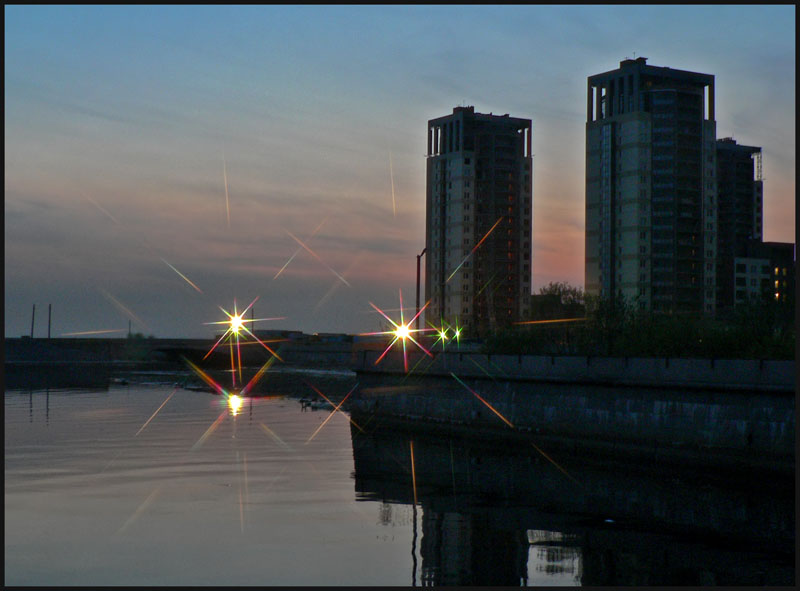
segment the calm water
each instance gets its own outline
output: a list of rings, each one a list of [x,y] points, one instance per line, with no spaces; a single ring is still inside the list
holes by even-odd
[[[5,393],[5,583],[11,585],[203,585],[357,585],[490,584],[523,585],[640,584],[790,584],[794,581],[793,498],[765,499],[750,494],[721,492],[705,484],[683,485],[569,469],[581,489],[535,452],[515,454],[492,445],[400,432],[365,422],[363,432],[351,426],[345,414],[304,410],[296,398],[282,396],[248,399],[235,412],[217,396],[153,383],[90,391],[14,391]],[[686,512],[716,510],[716,517],[697,519],[710,532],[686,534],[686,524],[675,530],[643,520],[620,519],[626,512],[607,500],[619,497],[628,506],[632,488],[639,491],[645,507],[654,498],[654,515],[678,523]],[[356,382],[352,375],[297,374],[298,391],[310,391],[306,381],[345,392]],[[603,489],[596,514],[569,510],[577,494],[586,495],[586,487]],[[412,479],[410,457],[413,447],[416,471]]]

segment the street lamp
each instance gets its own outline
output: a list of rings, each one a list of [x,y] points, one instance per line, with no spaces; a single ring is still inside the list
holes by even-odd
[[[427,248],[423,248],[422,252],[418,255],[416,255],[416,315],[416,329],[419,330],[419,319],[420,297],[420,262],[421,258],[426,252]]]

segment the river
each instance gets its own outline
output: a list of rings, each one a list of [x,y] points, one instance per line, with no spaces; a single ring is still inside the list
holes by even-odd
[[[264,385],[259,398],[243,398],[238,406],[209,392],[188,390],[174,384],[175,376],[141,375],[127,383],[89,389],[14,390],[5,392],[5,585],[13,585],[501,585],[534,585],[794,584],[794,491],[760,493],[672,475],[662,478],[561,462],[535,446],[517,450],[496,442],[441,436],[329,410],[311,410],[298,399],[326,394],[336,404],[355,384],[355,373],[285,371],[273,390]]]

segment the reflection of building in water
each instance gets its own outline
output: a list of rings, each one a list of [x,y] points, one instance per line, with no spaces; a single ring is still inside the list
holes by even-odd
[[[422,566],[422,580],[424,585],[508,585],[519,586],[527,577],[527,555],[528,545],[521,531],[513,529],[501,530],[493,528],[486,510],[475,513],[438,512],[424,504],[422,524],[423,535],[421,544]]]
[[[392,505],[388,503],[384,502],[380,504],[379,519],[380,524],[385,526],[392,523]]]
[[[527,536],[530,547],[527,559],[528,571],[528,579],[527,584],[532,586],[545,585],[580,585],[582,576],[582,556],[580,547],[576,536],[569,536],[559,532],[543,530],[527,530]]]
[[[411,581],[429,585],[685,585],[791,585],[794,581],[794,495],[761,487],[756,490],[735,489],[730,482],[713,484],[692,472],[686,480],[662,471],[631,473],[627,470],[604,470],[581,465],[586,459],[556,456],[578,485],[531,449],[515,448],[473,436],[466,439],[448,438],[384,426],[373,433],[362,433],[351,426],[356,497],[392,505],[379,508],[379,521],[413,527]],[[414,441],[416,495],[412,481],[408,440]],[[354,415],[355,422],[368,425],[367,418]],[[422,510],[411,508],[416,496]]]

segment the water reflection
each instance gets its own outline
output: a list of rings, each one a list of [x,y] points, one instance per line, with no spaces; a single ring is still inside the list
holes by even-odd
[[[6,480],[6,583],[14,585],[244,585],[353,585],[408,584],[411,568],[412,529],[409,508],[405,526],[388,530],[376,522],[381,503],[360,503],[354,499],[349,421],[338,412],[309,444],[306,439],[331,413],[301,411],[300,401],[285,397],[261,397],[244,401],[236,417],[221,397],[164,386],[112,387],[109,392],[61,392],[50,395],[50,426],[46,426],[46,391],[5,392]],[[222,414],[223,418],[207,437],[203,435]],[[32,398],[33,423],[29,423]],[[202,445],[191,448],[203,436]],[[352,382],[342,385],[345,393]]]
[[[588,466],[587,458],[556,450],[537,439],[535,443],[567,472],[563,473],[527,442],[504,443],[443,431],[427,431],[374,416],[325,411],[304,412],[299,398],[314,390],[301,380],[285,380],[287,395],[245,399],[236,416],[222,397],[173,387],[173,376],[160,386],[127,386],[91,393],[32,391],[6,393],[6,583],[43,585],[174,584],[207,585],[519,585],[792,584],[794,580],[794,484],[781,495],[710,483],[704,477],[684,478]],[[344,375],[336,384],[313,383],[338,405],[356,381]]]
[[[111,374],[110,368],[107,364],[97,363],[11,363],[7,362],[4,367],[5,389],[10,390],[84,389],[107,390],[109,385]]]
[[[527,530],[527,537],[529,546],[528,557],[528,584],[537,585],[540,578],[544,577],[542,584],[555,585],[578,585],[581,581],[582,572],[581,549],[578,543],[577,536],[544,530]]]
[[[357,498],[413,505],[416,496],[421,515],[421,540],[410,549],[421,558],[419,572],[415,564],[410,584],[435,585],[615,585],[793,584],[794,580],[794,506],[792,489],[782,496],[710,482],[695,474],[680,478],[606,471],[582,466],[575,458],[562,459],[574,481],[530,447],[510,448],[508,443],[423,431],[408,424],[376,424],[366,416],[353,415],[354,422],[372,427],[363,432],[351,427]]]

